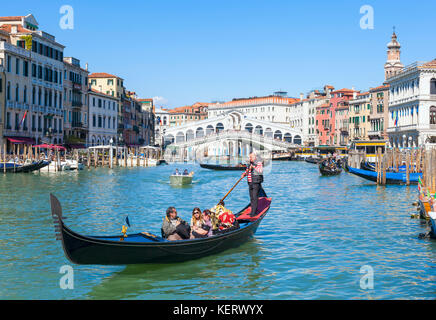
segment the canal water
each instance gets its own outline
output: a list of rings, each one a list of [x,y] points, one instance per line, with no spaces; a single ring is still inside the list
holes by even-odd
[[[128,214],[132,226],[128,232],[148,231],[159,234],[164,212],[169,205],[176,206],[181,217],[188,221],[194,205],[203,209],[213,207],[239,177],[239,172],[220,172],[201,169],[198,165],[182,164],[150,168],[94,169],[75,172],[0,175],[0,299],[432,299],[436,298],[436,240],[418,239],[418,235],[429,230],[428,226],[409,216],[417,211],[412,205],[417,196],[416,187],[394,186],[380,187],[347,173],[334,177],[321,177],[315,165],[299,162],[274,162],[270,173],[265,176],[264,190],[273,198],[271,209],[259,228],[253,240],[237,248],[215,255],[183,263],[122,266],[75,266],[65,258],[60,242],[56,241],[50,213],[49,194],[54,193],[61,201],[66,222],[72,229],[81,233],[96,235],[119,234],[125,218]],[[226,206],[234,212],[249,203],[247,184],[243,181],[226,200]],[[169,176],[176,167],[195,171],[193,186],[174,188],[169,183]],[[62,276],[59,269],[65,265],[72,265],[74,273],[74,289],[61,289],[59,284]],[[365,288],[369,283],[373,271],[373,289]]]

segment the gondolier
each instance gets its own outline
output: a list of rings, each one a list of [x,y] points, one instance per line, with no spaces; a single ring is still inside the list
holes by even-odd
[[[249,189],[251,207],[251,211],[250,216],[255,217],[257,213],[258,204],[259,192],[262,188],[261,184],[263,181],[263,164],[261,159],[257,157],[257,156],[253,151],[249,156],[250,162],[246,171],[242,174],[242,178],[243,177],[247,176],[247,178]]]

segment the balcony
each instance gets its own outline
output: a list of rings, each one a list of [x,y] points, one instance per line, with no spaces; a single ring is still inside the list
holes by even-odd
[[[72,122],[71,127],[74,129],[81,129],[85,127],[83,123],[81,122]]]
[[[76,108],[81,108],[83,105],[84,104],[80,101],[72,101],[72,106]]]

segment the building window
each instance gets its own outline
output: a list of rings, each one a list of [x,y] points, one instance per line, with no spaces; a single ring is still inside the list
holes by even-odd
[[[431,108],[430,106],[430,124],[432,125],[436,125],[436,106],[432,106]]]
[[[430,94],[435,95],[436,95],[436,80],[434,77],[432,80],[431,78],[430,85]]]

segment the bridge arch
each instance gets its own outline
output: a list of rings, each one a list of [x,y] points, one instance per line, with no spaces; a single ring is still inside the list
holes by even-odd
[[[216,124],[216,132],[218,133],[222,131],[224,131],[224,125],[220,122]]]
[[[206,128],[206,136],[207,136],[214,133],[215,131],[214,127],[212,125],[208,125]]]
[[[204,131],[202,127],[198,127],[196,130],[196,138],[200,138],[204,137]]]
[[[296,135],[293,140],[293,143],[297,145],[301,145],[302,143],[302,141],[301,136],[297,135]]]
[[[255,133],[259,135],[263,135],[263,127],[261,125],[257,125],[254,130],[254,134]]]
[[[282,140],[283,138],[282,132],[280,130],[276,130],[274,133],[274,139]]]
[[[194,133],[192,129],[188,129],[190,130],[187,130],[186,135],[186,141],[189,141],[194,139],[195,138]]]
[[[251,133],[253,132],[253,125],[251,123],[247,123],[245,126],[245,131],[247,131]]]
[[[185,136],[183,132],[178,132],[176,136],[176,143],[184,142],[185,140]]]
[[[291,134],[287,132],[287,133],[284,134],[283,140],[287,142],[292,143],[292,136]]]

